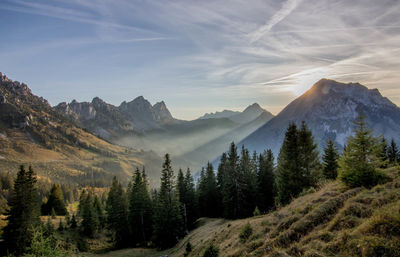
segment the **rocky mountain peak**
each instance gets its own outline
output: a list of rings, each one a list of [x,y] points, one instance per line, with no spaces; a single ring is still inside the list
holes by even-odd
[[[253,104],[248,106],[243,112],[245,113],[246,112],[259,112],[260,114],[264,111],[266,111],[257,103],[253,103]]]
[[[333,80],[323,79],[313,85],[311,89],[293,101],[288,105],[274,118],[247,138],[241,142],[251,149],[259,151],[264,150],[266,146],[272,149],[277,154],[282,143],[285,129],[290,121],[300,124],[304,120],[312,131],[320,147],[324,146],[326,139],[329,138],[337,142],[338,146],[343,147],[347,138],[351,135],[355,120],[360,113],[366,116],[366,120],[370,127],[376,135],[384,134],[388,138],[398,138],[397,134],[400,129],[400,109],[388,99],[382,96],[377,89],[370,89],[358,83],[341,83]]]

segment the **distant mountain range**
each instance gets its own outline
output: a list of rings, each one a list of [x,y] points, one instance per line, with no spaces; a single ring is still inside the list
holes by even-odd
[[[178,162],[177,166],[191,166],[200,167],[205,160],[212,159],[222,151],[226,145],[233,141],[238,142],[254,131],[274,116],[270,113],[263,109],[256,103],[249,106],[241,112],[237,112],[226,110],[220,113],[207,114],[198,119],[190,121],[179,120],[174,118],[163,101],[153,105],[141,95],[130,102],[124,102],[117,106],[111,105],[96,97],[90,102],[78,102],[74,100],[70,103],[61,103],[54,108],[66,117],[95,134],[109,140],[114,143],[134,148],[149,151],[156,151],[160,156],[166,153],[172,154]]]
[[[359,113],[365,115],[370,128],[373,129],[375,135],[383,135],[389,140],[394,139],[398,142],[400,134],[400,108],[385,97],[383,97],[377,89],[370,89],[358,83],[352,83],[346,84],[326,79],[322,79],[314,84],[311,89],[285,107],[280,113],[239,143],[239,145],[244,145],[251,150],[256,150],[259,152],[269,148],[277,155],[282,144],[285,132],[289,122],[294,122],[299,125],[301,121],[305,121],[311,130],[321,149],[325,144],[326,140],[329,138],[335,141],[338,147],[342,149],[346,141],[347,137],[351,135],[354,126],[354,122]]]
[[[208,113],[199,118],[200,119],[210,119],[223,118],[227,118],[237,123],[241,124],[245,124],[254,120],[259,117],[262,113],[265,113],[272,118],[273,116],[272,114],[260,107],[259,103],[254,103],[246,108],[245,110],[241,112],[228,110],[223,110],[222,112]]]
[[[96,96],[91,102],[78,102],[74,100],[70,103],[61,103],[54,108],[78,124],[105,138],[115,138],[130,132],[141,133],[151,130],[158,129],[167,124],[172,124],[178,122],[176,119],[174,119],[163,101],[152,105],[142,95],[129,102],[123,102],[117,107],[105,102]]]
[[[205,115],[196,120],[186,121],[174,118],[163,101],[153,105],[142,96],[116,106],[107,103],[96,96],[91,102],[80,102],[62,103],[52,108],[46,100],[33,94],[26,84],[10,80],[0,72],[0,166],[5,170],[15,169],[21,163],[31,163],[39,169],[46,170],[46,174],[39,174],[44,178],[56,181],[64,180],[79,183],[94,177],[108,179],[115,175],[122,177],[128,177],[134,168],[145,165],[153,182],[158,179],[162,158],[165,153],[171,153],[174,167],[189,167],[194,171],[213,160],[228,148],[230,142],[234,141],[239,146],[243,145],[253,151],[261,152],[270,148],[278,155],[289,122],[300,124],[304,120],[312,131],[321,150],[328,138],[333,139],[339,148],[343,148],[347,138],[352,132],[354,122],[359,113],[363,114],[376,135],[384,134],[388,140],[394,138],[398,143],[400,128],[400,109],[376,89],[369,89],[357,83],[344,84],[331,80],[323,79],[314,84],[312,88],[289,104],[275,117],[255,103],[247,107],[241,112],[226,110]]]
[[[147,152],[112,144],[79,127],[72,121],[61,114],[56,108],[52,108],[46,100],[33,94],[26,84],[11,80],[0,72],[0,164],[1,172],[17,172],[19,164],[31,164],[41,179],[48,180],[59,183],[66,183],[97,186],[109,183],[114,175],[126,182],[136,167],[146,166],[148,174],[152,180],[152,184],[158,184],[159,172],[162,160],[158,155],[151,151]],[[93,116],[93,111],[86,105],[85,114],[89,117]]]

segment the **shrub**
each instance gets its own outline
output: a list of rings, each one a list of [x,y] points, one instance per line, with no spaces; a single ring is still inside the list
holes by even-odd
[[[62,257],[71,256],[71,253],[68,252],[64,250],[60,247],[60,242],[51,237],[46,236],[42,227],[38,227],[34,228],[32,242],[31,241],[31,246],[29,250],[29,254],[25,255],[27,257],[41,256],[46,257]]]
[[[218,257],[219,255],[219,249],[215,246],[212,244],[210,244],[206,249],[204,252],[203,257]]]
[[[253,212],[253,216],[260,216],[261,214],[260,210],[259,209],[257,205],[255,209]]]
[[[250,224],[248,222],[242,229],[239,235],[240,241],[244,242],[245,241],[250,237],[253,231],[253,230]]]
[[[188,256],[189,254],[192,250],[192,246],[190,242],[187,242],[185,250],[185,252],[184,256]]]

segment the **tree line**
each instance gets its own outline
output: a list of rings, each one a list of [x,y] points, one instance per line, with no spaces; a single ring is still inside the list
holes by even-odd
[[[306,193],[312,188],[317,188],[323,181],[338,179],[348,186],[353,187],[364,186],[369,187],[386,178],[383,169],[389,166],[398,165],[400,154],[393,140],[388,145],[383,137],[374,137],[361,115],[355,124],[354,133],[348,139],[341,155],[332,140],[327,141],[321,158],[312,133],[303,121],[299,127],[293,122],[289,124],[276,163],[272,150],[266,150],[262,153],[251,152],[242,146],[239,151],[235,144],[231,143],[229,150],[221,155],[220,162],[216,170],[210,162],[201,171],[196,183],[189,169],[184,173],[180,168],[176,177],[171,165],[170,155],[166,154],[162,167],[160,188],[156,190],[150,190],[145,169],[135,171],[126,189],[114,176],[108,195],[103,199],[94,194],[92,190],[82,190],[79,200],[78,212],[71,219],[63,206],[62,193],[59,186],[53,185],[47,200],[41,207],[43,213],[55,212],[61,215],[68,215],[67,224],[60,223],[60,227],[76,231],[83,237],[93,237],[99,233],[106,232],[117,247],[155,246],[159,248],[170,248],[195,227],[196,220],[200,217],[221,217],[231,219],[244,218],[265,213],[279,206],[286,205],[294,198]],[[20,254],[28,250],[33,236],[32,228],[40,222],[38,218],[40,213],[36,188],[36,179],[31,167],[27,171],[21,166],[14,184],[7,214],[8,223],[4,230],[3,236],[9,251]]]

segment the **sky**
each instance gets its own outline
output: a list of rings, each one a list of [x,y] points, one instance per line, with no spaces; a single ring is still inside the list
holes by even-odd
[[[323,77],[345,82],[359,82],[370,88],[378,88],[382,94],[400,106],[400,1],[394,0],[203,0],[42,0],[0,0],[0,71],[12,79],[27,83],[34,93],[47,99],[53,105],[74,100],[89,101],[96,96],[117,106],[123,101],[129,101],[141,95],[153,103],[164,100],[174,117],[184,119],[194,119],[208,112],[220,111],[224,109],[241,110],[255,102],[275,114]]]

